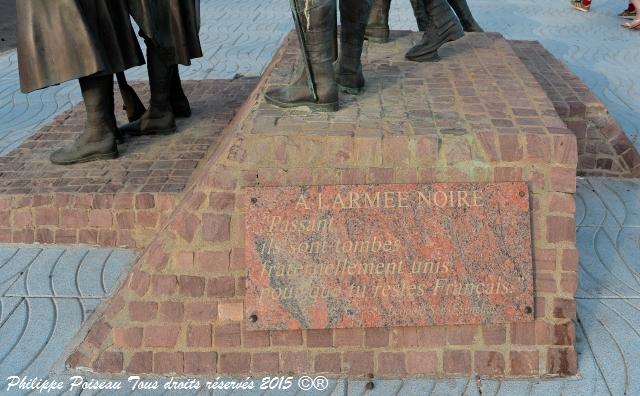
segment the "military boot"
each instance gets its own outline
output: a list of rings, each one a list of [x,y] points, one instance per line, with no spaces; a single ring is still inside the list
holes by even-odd
[[[192,113],[188,99],[184,93],[181,82],[180,73],[179,75],[178,65],[174,65],[172,68],[171,95],[170,100],[171,106],[173,113],[176,118],[186,118],[190,117]]]
[[[365,30],[367,25],[367,17],[371,9],[371,0],[340,0],[340,7],[341,24],[340,31],[340,44],[338,61],[336,63],[336,82],[343,91],[350,94],[357,94],[361,92],[364,87],[365,83],[362,67],[361,58],[363,47]]]
[[[80,86],[86,109],[86,124],[83,132],[74,142],[52,153],[49,160],[54,164],[63,165],[100,160],[117,158],[118,154],[116,139],[117,128],[114,111],[113,75],[95,77],[97,76],[79,78]]]
[[[458,17],[462,25],[465,32],[483,32],[483,30],[474,18],[469,8],[468,4],[466,0],[448,0],[448,2]]]
[[[390,30],[388,22],[391,0],[373,0],[369,18],[365,34],[366,39],[375,43],[388,43]]]
[[[335,30],[335,0],[295,0],[298,6],[297,17],[302,28],[302,35],[306,45],[302,48],[303,54],[303,62],[298,67],[299,74],[290,85],[270,90],[265,95],[265,99],[270,103],[279,107],[288,108],[305,106],[314,111],[324,112],[337,111],[339,107],[338,93],[333,66],[333,41]],[[316,98],[311,89],[311,84],[315,89]],[[304,63],[304,53],[309,61]],[[306,63],[311,67],[307,71]]]
[[[172,82],[174,74],[173,65],[168,65],[163,61],[154,45],[147,39],[147,63],[151,95],[149,107],[142,117],[135,121],[125,125],[120,128],[123,133],[136,136],[140,135],[167,134],[175,132],[176,129],[175,120],[171,104],[171,98]]]
[[[426,31],[428,23],[428,18],[425,7],[424,0],[410,0],[416,20],[419,31]]]
[[[427,30],[425,32],[421,41],[412,48],[406,54],[407,60],[422,62],[439,60],[438,49],[447,42],[454,41],[464,36],[463,28],[446,0],[425,0],[424,2],[428,20]]]

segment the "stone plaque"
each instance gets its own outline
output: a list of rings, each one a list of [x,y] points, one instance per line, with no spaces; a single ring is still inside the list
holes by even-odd
[[[246,212],[245,249],[248,277],[245,303],[248,329],[306,329],[496,323],[533,320],[533,288],[528,188],[524,182],[504,183],[441,183],[433,184],[309,186],[247,189],[245,197]]]

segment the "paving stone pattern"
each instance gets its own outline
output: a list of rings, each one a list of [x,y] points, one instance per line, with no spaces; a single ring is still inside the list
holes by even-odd
[[[132,251],[107,249],[91,249],[83,247],[43,247],[14,245],[0,247],[0,345],[0,389],[5,390],[8,376],[17,375],[46,377],[53,364],[60,359],[70,342],[99,304],[107,298],[117,285],[121,276],[127,272],[136,255]]]

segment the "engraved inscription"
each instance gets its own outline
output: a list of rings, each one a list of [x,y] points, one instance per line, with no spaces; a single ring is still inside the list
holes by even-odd
[[[349,186],[326,186],[248,189],[245,197],[247,217],[245,239],[249,272],[246,300],[247,314],[257,317],[248,327],[260,329],[328,328],[333,327],[482,323],[532,320],[533,290],[531,267],[531,248],[527,186],[523,183],[500,183],[484,184],[463,183],[457,184]]]

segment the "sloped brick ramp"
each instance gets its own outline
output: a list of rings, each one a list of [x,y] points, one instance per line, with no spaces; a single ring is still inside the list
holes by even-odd
[[[568,127],[576,134],[578,145],[578,176],[601,176],[640,177],[640,156],[635,146],[611,115],[605,106],[589,89],[583,82],[538,42],[530,41],[509,41],[515,51],[542,87],[552,102],[556,111]]]

